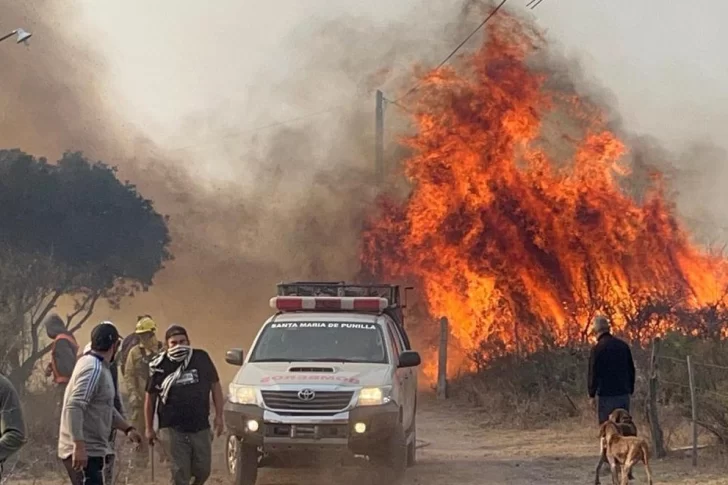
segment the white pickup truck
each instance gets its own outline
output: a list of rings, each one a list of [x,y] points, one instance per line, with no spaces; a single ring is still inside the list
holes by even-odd
[[[354,285],[322,283],[308,283],[306,288],[321,286],[312,296],[301,296],[301,284],[279,284],[279,296],[272,298],[269,305],[277,312],[263,324],[246,356],[240,348],[227,351],[226,362],[241,366],[229,388],[228,400],[225,405],[225,421],[228,431],[227,452],[228,468],[235,478],[235,485],[255,485],[259,467],[311,466],[336,466],[356,456],[364,457],[394,483],[401,482],[407,467],[414,464],[416,449],[417,367],[420,363],[420,355],[411,349],[403,323],[398,287],[391,285]],[[376,296],[347,296],[363,294]]]

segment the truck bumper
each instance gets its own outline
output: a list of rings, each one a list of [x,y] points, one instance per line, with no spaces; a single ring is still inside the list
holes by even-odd
[[[230,433],[238,437],[242,443],[262,448],[265,453],[328,452],[347,452],[359,455],[366,455],[386,443],[399,421],[399,410],[395,402],[379,406],[356,407],[348,411],[326,416],[300,415],[293,416],[281,414],[252,405],[241,405],[228,402],[224,408],[225,423]],[[257,424],[251,424],[254,420]]]

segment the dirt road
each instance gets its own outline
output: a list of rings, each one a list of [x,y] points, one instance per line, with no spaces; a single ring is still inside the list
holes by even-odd
[[[420,408],[418,414],[418,440],[427,444],[418,451],[418,465],[407,472],[406,485],[527,485],[540,484],[580,485],[592,483],[598,443],[595,437],[595,427],[583,422],[565,422],[547,430],[527,431],[496,429],[483,426],[483,415],[458,407],[452,402],[442,403],[420,396]],[[714,458],[712,466],[706,456],[701,455],[701,466],[693,470],[687,457],[674,457],[653,462],[655,483],[666,485],[681,485],[692,484],[709,485],[728,484],[725,460],[719,463]],[[359,485],[361,470],[353,469],[332,471],[262,469],[258,485]],[[215,485],[232,485],[232,480],[224,469],[224,440],[215,440],[214,474],[207,483]],[[121,464],[117,482],[134,485],[149,484],[148,470],[141,475]],[[20,485],[60,485],[68,482],[66,476],[58,465],[58,470],[41,480],[13,480]],[[157,484],[169,483],[168,471],[159,465],[155,480]],[[634,484],[645,483],[643,469],[636,469]],[[605,485],[611,484],[606,468],[601,482]]]
[[[464,485],[501,484],[516,485],[551,484],[572,485],[593,483],[593,473],[598,442],[594,436],[595,430],[576,423],[565,423],[549,430],[530,431],[483,429],[479,415],[452,406],[423,399],[418,415],[418,439],[428,444],[419,450],[417,466],[408,471],[407,485]],[[728,484],[725,468],[700,466],[696,472],[691,468],[688,458],[673,458],[657,461],[653,465],[655,482],[662,484],[696,484],[707,485]],[[260,477],[259,485],[319,485],[356,483],[355,477],[341,472],[325,472],[266,470]],[[635,471],[636,483],[645,483],[644,472],[640,469]],[[605,466],[602,484],[611,483]],[[231,483],[220,477],[218,483]]]

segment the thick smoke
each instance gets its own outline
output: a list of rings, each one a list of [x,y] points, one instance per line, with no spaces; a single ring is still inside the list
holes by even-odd
[[[246,346],[268,311],[267,303],[276,282],[285,279],[349,279],[359,271],[358,255],[361,225],[379,191],[397,185],[406,191],[397,162],[404,153],[395,136],[406,133],[408,120],[400,107],[388,103],[385,114],[387,183],[379,187],[373,177],[374,89],[381,88],[390,100],[404,94],[413,83],[411,65],[419,65],[418,73],[436,64],[478,23],[491,4],[472,0],[458,2],[424,2],[403,20],[374,25],[355,16],[308,23],[284,41],[297,65],[289,78],[276,85],[274,97],[259,102],[292,107],[303,113],[334,107],[330,112],[266,130],[239,134],[252,123],[237,113],[205,113],[180,125],[181,134],[199,145],[193,150],[168,150],[155,144],[116,113],[118,94],[107,88],[109,77],[104,60],[63,26],[76,25],[80,13],[68,5],[44,0],[21,2],[2,0],[3,28],[22,26],[36,34],[29,49],[6,42],[0,45],[4,63],[0,147],[15,147],[54,160],[66,149],[78,150],[119,167],[121,177],[136,183],[143,194],[154,200],[159,211],[170,215],[175,259],[157,278],[151,291],[124,302],[120,313],[100,308],[96,318],[114,318],[125,331],[131,330],[136,314],[152,313],[164,327],[173,321],[189,326],[195,344],[208,346],[219,361],[226,346]],[[575,91],[595,93],[594,85],[573,63],[554,53],[542,59],[564,73],[560,82],[572,83]],[[228,183],[213,183],[199,178],[199,167],[210,157],[225,158],[230,174]],[[480,46],[476,35],[465,50]],[[602,104],[614,106],[607,94]],[[206,126],[204,137],[199,133],[198,126]]]
[[[245,347],[268,311],[267,303],[276,282],[285,279],[349,279],[359,271],[358,253],[361,225],[379,188],[373,177],[374,88],[385,85],[393,98],[411,82],[409,66],[416,60],[432,62],[443,55],[459,32],[456,8],[454,23],[415,30],[406,27],[418,18],[375,28],[356,18],[342,18],[297,32],[287,41],[307,75],[296,74],[278,86],[279,99],[266,101],[308,108],[319,103],[323,94],[336,109],[324,115],[241,137],[225,137],[241,128],[235,122],[224,124],[215,121],[219,116],[189,120],[181,128],[205,125],[211,134],[194,152],[168,151],[156,145],[116,113],[116,95],[108,86],[109,76],[102,58],[61,25],[75,25],[80,12],[69,6],[45,1],[23,2],[3,1],[3,27],[22,26],[35,34],[29,49],[6,41],[1,45],[4,61],[3,118],[0,122],[0,147],[15,147],[54,160],[65,150],[82,150],[89,156],[119,166],[120,176],[138,185],[141,192],[154,201],[159,211],[170,216],[175,260],[159,274],[151,291],[124,302],[119,313],[100,307],[95,318],[112,318],[126,331],[130,331],[137,314],[151,312],[163,326],[175,321],[188,326],[196,343],[209,346],[218,359],[233,342]],[[230,181],[224,184],[195,179],[196,169],[212,140],[209,157],[225,153],[232,160]],[[394,132],[405,119],[390,105],[387,109],[387,131]],[[396,138],[387,136],[388,171],[396,171]],[[193,128],[188,128],[191,141],[199,138]]]

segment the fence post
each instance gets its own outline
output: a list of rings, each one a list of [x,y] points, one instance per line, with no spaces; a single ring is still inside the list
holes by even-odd
[[[659,423],[657,400],[658,390],[658,362],[660,339],[656,337],[653,341],[649,372],[647,409],[651,432],[653,447],[655,451],[656,457],[661,458],[666,456],[663,433]]]
[[[697,443],[698,439],[697,418],[697,411],[696,394],[694,372],[690,355],[687,355],[687,361],[688,373],[690,390],[692,414],[692,463],[693,467],[697,467],[697,454],[698,450]]]
[[[449,327],[447,318],[443,316],[440,320],[440,332],[439,355],[438,369],[437,394],[438,399],[447,399],[447,354]]]

